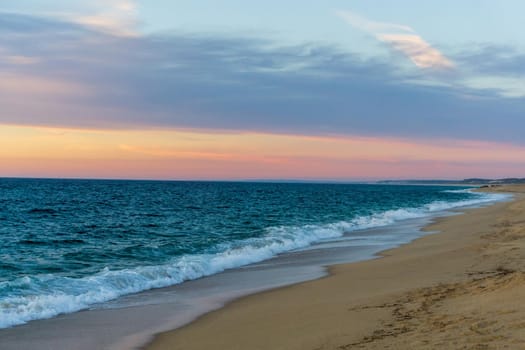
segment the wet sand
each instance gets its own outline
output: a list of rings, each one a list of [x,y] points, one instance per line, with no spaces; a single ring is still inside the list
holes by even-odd
[[[466,214],[439,219],[425,229],[441,233],[423,237],[409,244],[383,253],[384,258],[349,264],[332,266],[328,277],[242,298],[217,311],[211,312],[185,327],[158,335],[146,349],[151,350],[178,349],[444,349],[524,349],[525,343],[525,264],[525,186],[505,186],[488,190],[516,193],[514,202],[496,204],[490,207],[468,210]]]
[[[408,220],[386,227],[380,227],[357,231],[351,235],[312,246],[307,249],[288,253],[262,262],[173,286],[125,296],[109,302],[94,305],[91,309],[69,314],[63,314],[53,318],[33,321],[23,325],[0,330],[0,350],[66,349],[85,350],[122,350],[137,349],[151,341],[153,335],[180,327],[211,311],[218,309],[235,299],[251,294],[322,277],[327,275],[325,266],[364,260],[373,258],[377,252],[408,242],[424,234],[419,229],[430,221],[430,217]]]

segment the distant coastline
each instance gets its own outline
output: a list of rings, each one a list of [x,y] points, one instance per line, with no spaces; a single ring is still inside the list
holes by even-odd
[[[383,180],[375,182],[381,184],[397,184],[395,185],[403,184],[418,185],[416,184],[433,185],[459,185],[472,186],[495,185],[524,184],[525,184],[525,178],[507,178],[497,179],[475,178],[467,178],[469,179],[457,180],[393,180]]]

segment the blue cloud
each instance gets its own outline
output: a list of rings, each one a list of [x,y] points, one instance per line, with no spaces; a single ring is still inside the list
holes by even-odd
[[[504,76],[521,77],[525,79],[525,71],[523,68],[525,65],[525,54],[510,46],[506,45],[482,44],[477,44],[465,49],[462,53],[458,54],[457,59],[464,67],[479,73],[488,74],[492,74]]]
[[[421,72],[400,70],[394,62],[365,59],[336,47],[311,44],[282,47],[261,38],[210,36],[174,33],[139,37],[117,37],[87,29],[78,25],[50,19],[0,13],[0,30],[5,33],[0,39],[0,45],[13,55],[39,58],[37,64],[19,65],[3,61],[0,65],[3,72],[50,80],[71,82],[86,87],[87,94],[36,99],[30,92],[6,95],[0,88],[0,101],[3,111],[0,115],[0,123],[80,127],[121,128],[192,128],[308,134],[332,134],[432,138],[462,138],[507,141],[525,144],[521,131],[525,129],[525,98],[504,99],[495,91],[469,88],[453,83],[456,78],[423,76]],[[497,65],[505,61],[491,56],[492,64],[485,64],[487,70],[521,70],[520,64],[502,69]],[[477,53],[454,56],[463,64],[479,62],[484,56]],[[425,85],[420,82],[434,78],[441,84]],[[521,62],[522,58],[514,53],[515,59]],[[442,84],[451,78],[452,84]]]

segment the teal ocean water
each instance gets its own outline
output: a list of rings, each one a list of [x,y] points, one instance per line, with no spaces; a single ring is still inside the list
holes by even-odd
[[[362,229],[387,226],[403,220],[424,217],[453,208],[476,205],[504,199],[504,195],[475,193],[459,187],[374,185],[198,182],[114,181],[11,179],[0,179],[0,329],[79,310],[129,294],[173,285],[272,258],[277,255],[347,236]],[[369,237],[360,233],[358,243],[380,244],[382,237],[376,235]]]

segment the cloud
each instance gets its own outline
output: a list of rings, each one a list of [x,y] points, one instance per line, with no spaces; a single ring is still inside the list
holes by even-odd
[[[0,91],[4,98],[9,95],[20,97],[22,101],[24,96],[29,95],[31,96],[33,100],[38,98],[47,99],[57,99],[62,97],[81,96],[85,96],[90,93],[86,86],[65,80],[53,79],[46,79],[28,75],[18,74],[0,73]],[[12,63],[17,65],[21,63],[17,62]]]
[[[499,95],[510,98],[525,98],[525,82],[524,77],[507,77],[484,75],[486,76],[482,76],[472,77],[467,79],[463,82],[466,86],[477,89],[481,89],[492,90],[498,93]]]
[[[67,15],[65,19],[88,27],[95,30],[99,30],[112,35],[134,37],[139,36],[137,15],[138,7],[134,0],[111,0],[113,1],[95,2],[98,5],[91,14],[75,14]]]
[[[373,21],[358,15],[352,12],[348,11],[336,11],[337,15],[344,19],[346,21],[353,26],[363,31],[374,34],[383,33],[401,32],[410,33],[414,33],[414,30],[409,26],[397,24],[383,22],[379,22]]]
[[[471,72],[486,75],[495,75],[516,77],[525,75],[523,68],[525,64],[525,53],[518,51],[516,48],[502,45],[484,44],[471,44],[463,49],[456,55],[455,59],[462,68]]]
[[[363,60],[360,56],[334,47],[311,44],[277,47],[275,43],[259,38],[193,35],[189,34],[150,35],[137,37],[117,36],[56,19],[0,13],[0,30],[7,34],[0,37],[0,45],[11,55],[37,58],[34,64],[22,65],[0,60],[1,71],[15,83],[19,77],[24,84],[12,85],[5,83],[0,86],[0,123],[49,126],[122,129],[173,128],[262,132],[315,135],[361,135],[430,138],[462,138],[510,141],[523,144],[525,104],[521,98],[503,98],[499,91],[469,86],[452,81],[447,84],[420,84],[428,77],[423,71],[406,72],[385,59]]]
[[[456,60],[460,69],[467,73],[462,82],[466,87],[478,90],[485,90],[490,91],[504,97],[513,98],[521,98],[525,97],[525,70],[522,69],[525,65],[525,54],[512,47],[497,45],[478,44],[476,45],[471,45],[458,54]]]
[[[454,67],[454,64],[440,52],[431,46],[418,35],[394,34],[383,34],[378,35],[378,39],[392,46],[396,50],[404,54],[417,66],[421,68],[430,68],[449,69]]]
[[[2,61],[10,65],[28,65],[35,64],[39,62],[38,58],[20,55],[8,55],[10,54],[5,55],[0,52],[0,61]]]
[[[70,24],[77,24],[77,28],[69,26],[69,30],[73,29],[75,30],[84,29],[90,31],[99,31],[107,35],[131,37],[135,37],[140,35],[140,22],[138,18],[138,6],[135,0],[101,0],[79,1],[57,1],[54,3],[46,5],[46,11],[35,9],[31,6],[21,4],[18,8],[17,12],[5,13],[0,20],[0,27],[7,28],[11,30],[25,32],[29,30],[35,30],[42,27],[47,30],[62,30]]]
[[[380,22],[375,22],[348,11],[338,11],[337,14],[347,22],[356,28],[371,34],[378,40],[387,44],[395,50],[403,54],[411,60],[417,67],[429,69],[449,69],[454,68],[454,63],[444,55],[440,51],[433,47],[414,31],[411,27],[404,25]]]
[[[125,19],[121,18],[108,14],[96,14],[98,15],[86,16],[77,16],[70,19],[74,22],[88,27],[93,29],[98,30],[115,35],[120,36],[129,36],[131,37],[139,35],[134,27],[135,23],[133,19]]]

